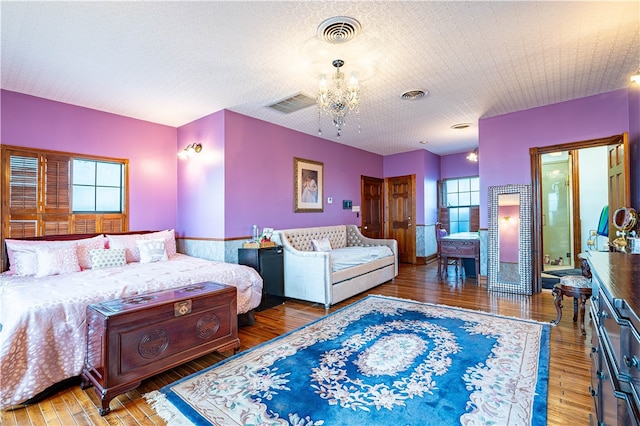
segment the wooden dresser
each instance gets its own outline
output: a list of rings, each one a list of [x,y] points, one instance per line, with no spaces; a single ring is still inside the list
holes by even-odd
[[[116,396],[136,388],[144,379],[213,351],[237,350],[240,344],[237,334],[237,291],[235,287],[209,282],[204,282],[176,289],[144,294],[138,296],[89,305],[87,309],[87,350],[85,366],[82,373],[82,388],[93,385],[101,401],[100,415],[110,412],[109,403]]]
[[[640,425],[640,255],[603,252],[589,252],[587,258],[592,276],[591,320],[592,328],[592,346],[591,351],[592,365],[590,390],[594,402],[597,425]]]

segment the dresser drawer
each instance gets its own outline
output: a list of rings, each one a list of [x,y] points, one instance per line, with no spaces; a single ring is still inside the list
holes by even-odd
[[[478,254],[478,244],[467,242],[456,241],[456,242],[441,240],[441,256],[450,256],[454,257],[457,255],[470,255],[472,256]]]
[[[620,318],[610,304],[608,299],[601,294],[600,295],[600,309],[597,315],[602,328],[606,330],[606,333],[603,333],[602,339],[607,346],[608,351],[610,351],[612,359],[615,364],[613,367],[616,374],[620,371],[623,360],[621,350],[621,339],[622,327],[620,323]]]

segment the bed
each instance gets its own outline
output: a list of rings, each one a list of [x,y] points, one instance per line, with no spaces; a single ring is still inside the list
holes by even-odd
[[[156,233],[113,235],[110,240],[101,235],[81,240],[82,244],[65,242],[51,248],[37,247],[37,260],[46,259],[46,251],[62,251],[63,243],[75,247],[81,271],[73,270],[43,275],[47,268],[40,265],[36,268],[36,275],[18,275],[15,269],[0,273],[0,410],[28,400],[54,384],[79,375],[84,365],[86,346],[86,309],[89,304],[208,281],[223,283],[237,287],[238,314],[250,314],[260,303],[262,292],[262,278],[254,269],[241,265],[207,260],[176,253],[173,230]],[[136,261],[135,243],[146,239],[159,246],[162,239],[165,243],[164,255],[159,255],[157,261]],[[115,254],[124,255],[126,262],[99,268],[101,255]],[[15,240],[11,243],[16,251],[9,250],[10,240],[6,240],[9,264],[25,264],[16,254],[23,248]],[[108,249],[98,247],[101,241],[108,241]],[[66,246],[67,255],[71,251]],[[90,245],[97,248],[86,248]]]

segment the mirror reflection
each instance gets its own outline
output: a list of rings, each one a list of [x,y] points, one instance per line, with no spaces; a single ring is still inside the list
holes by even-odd
[[[514,193],[510,194],[498,194],[498,238],[499,242],[498,253],[499,264],[498,277],[499,281],[516,284],[520,282],[519,265],[519,234],[520,210],[519,194]]]

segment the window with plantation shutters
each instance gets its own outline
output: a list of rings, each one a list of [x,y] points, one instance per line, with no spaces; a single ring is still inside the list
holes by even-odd
[[[127,196],[127,160],[93,157],[59,152],[1,145],[2,171],[2,248],[4,260],[4,239],[61,234],[113,233],[128,231]],[[83,164],[90,164],[96,171],[90,183],[86,177],[74,180],[74,165],[78,166],[78,175]],[[91,195],[80,199],[80,207],[74,207],[73,193],[78,186],[83,188],[78,192]]]
[[[449,233],[468,232],[477,232],[479,228],[479,177],[465,177],[467,178],[446,179],[438,182],[438,220]]]

